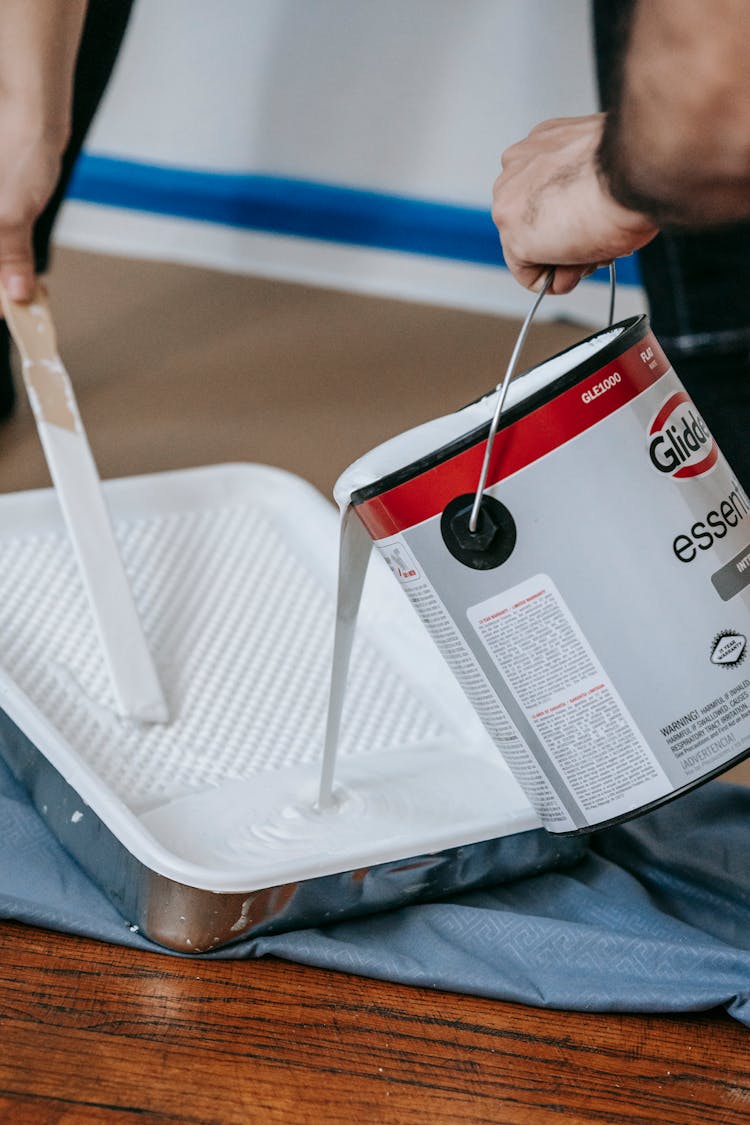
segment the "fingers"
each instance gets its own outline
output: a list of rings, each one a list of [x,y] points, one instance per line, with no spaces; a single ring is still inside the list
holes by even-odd
[[[514,278],[525,288],[534,292],[540,291],[551,269],[554,269],[554,278],[548,293],[555,295],[563,295],[571,292],[581,280],[591,275],[602,263],[566,265],[562,264],[543,264],[529,262],[515,256],[511,250],[506,248],[504,252],[505,263]]]
[[[610,198],[598,174],[597,153],[603,125],[603,115],[596,114],[578,118],[555,119],[538,124],[527,137],[502,152],[501,171],[493,187],[492,216],[499,233],[506,263],[516,280],[527,288],[538,292],[551,266],[556,270],[550,293],[567,294],[584,278],[590,275],[598,265],[634,251],[657,233],[651,224],[644,225],[641,217],[628,212]]]
[[[587,270],[583,267],[579,266],[557,266],[555,269],[555,275],[553,284],[550,291],[556,295],[563,295],[571,292],[587,274]]]
[[[36,284],[36,278],[32,245],[32,224],[20,224],[16,226],[0,227],[0,281],[11,299],[26,304],[33,298]]]

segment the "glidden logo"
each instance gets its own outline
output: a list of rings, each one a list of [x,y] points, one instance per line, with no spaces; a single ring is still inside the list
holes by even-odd
[[[652,463],[659,472],[672,475],[675,479],[693,478],[709,471],[716,463],[719,451],[716,442],[685,391],[679,391],[669,396],[653,420],[649,429],[649,455]]]

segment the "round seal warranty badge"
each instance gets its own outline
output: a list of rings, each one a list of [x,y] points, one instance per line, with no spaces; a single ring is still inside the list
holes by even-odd
[[[715,665],[727,668],[734,668],[744,662],[747,656],[747,640],[746,636],[733,630],[723,630],[714,637],[711,647],[710,661]]]

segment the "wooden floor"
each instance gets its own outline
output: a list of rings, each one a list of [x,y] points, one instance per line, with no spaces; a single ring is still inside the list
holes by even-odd
[[[689,1018],[585,1015],[548,1011],[378,982],[275,962],[198,962],[140,953],[6,923],[0,925],[0,1122],[15,1125],[89,1125],[100,1122],[274,1123],[379,1122],[424,1125],[539,1122],[738,1125],[750,1121],[750,1058],[746,1031],[719,1012]],[[490,318],[213,274],[65,252],[59,255],[51,285],[63,356],[72,375],[102,475],[112,476],[230,460],[257,460],[294,470],[328,492],[338,471],[375,442],[437,412],[469,401],[495,382],[517,326]],[[0,491],[47,485],[48,477],[26,404],[0,433]],[[542,324],[535,328],[527,356],[536,360],[579,337],[579,329]]]
[[[746,1032],[722,1016],[672,1017],[596,1016],[535,1010],[518,1005],[410,988],[276,962],[194,962],[129,952],[88,941],[5,925],[0,948],[0,1121],[15,1125],[73,1125],[181,1122],[199,1125],[309,1125],[383,1122],[389,1125],[538,1125],[549,1122],[625,1125],[746,1125],[750,1115],[750,1062]]]

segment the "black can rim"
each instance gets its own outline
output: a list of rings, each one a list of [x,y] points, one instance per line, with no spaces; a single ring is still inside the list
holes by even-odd
[[[598,330],[548,358],[544,363],[557,359],[608,331],[621,328],[622,330],[615,339],[536,392],[505,412],[501,419],[498,432],[512,425],[614,360],[648,335],[651,330],[649,319],[645,313],[619,321],[609,328]],[[349,502],[355,506],[372,499],[401,485],[474,446],[487,438],[491,421],[490,417],[485,422],[432,452],[352,492]],[[487,392],[457,410],[465,409],[492,392]],[[515,378],[521,378],[536,368],[527,368]]]
[[[715,779],[750,758],[750,746],[729,760],[712,767],[708,772],[690,780],[682,786],[652,801],[614,817],[589,825],[574,829],[561,831],[545,829],[551,836],[569,838],[587,836],[633,821],[669,804],[692,791]]]

